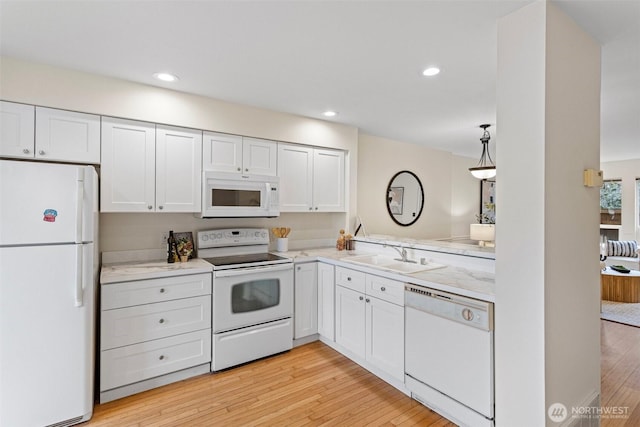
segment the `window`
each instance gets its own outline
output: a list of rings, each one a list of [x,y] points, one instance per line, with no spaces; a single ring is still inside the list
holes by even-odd
[[[622,184],[621,180],[606,180],[600,192],[600,223],[604,225],[621,225],[622,191]]]

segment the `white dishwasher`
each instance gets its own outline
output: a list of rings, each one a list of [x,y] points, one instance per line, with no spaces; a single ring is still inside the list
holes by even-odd
[[[479,426],[493,426],[494,411],[493,303],[486,302],[410,284],[405,284],[405,383],[414,398],[460,425]]]

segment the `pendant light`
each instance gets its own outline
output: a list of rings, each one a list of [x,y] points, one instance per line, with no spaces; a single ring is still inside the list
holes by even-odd
[[[469,168],[469,170],[474,177],[480,179],[488,179],[496,176],[496,168],[489,152],[488,143],[490,139],[490,135],[487,129],[491,124],[483,124],[478,126],[484,130],[483,136],[479,139],[482,143],[482,152],[480,160],[476,167]]]

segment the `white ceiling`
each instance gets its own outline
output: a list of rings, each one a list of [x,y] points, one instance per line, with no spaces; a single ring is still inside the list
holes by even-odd
[[[46,63],[290,113],[319,118],[325,109],[337,110],[340,115],[330,120],[356,126],[366,133],[427,146],[477,158],[480,153],[480,123],[492,123],[492,143],[500,143],[496,114],[496,20],[522,7],[533,0],[495,1],[476,0],[386,1],[12,1],[0,0],[0,54]],[[640,0],[560,0],[555,2],[602,44],[602,160],[640,159]],[[150,77],[157,71],[171,71],[181,79],[173,84],[159,83]],[[430,80],[420,74],[429,65],[438,65],[443,72]]]

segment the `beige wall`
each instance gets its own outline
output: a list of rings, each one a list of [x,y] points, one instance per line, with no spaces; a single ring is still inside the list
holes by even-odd
[[[369,135],[361,134],[359,139],[358,162],[357,213],[361,218],[368,233],[389,235],[414,238],[440,238],[453,236],[468,235],[469,224],[473,221],[479,205],[479,182],[469,174],[468,169],[475,161],[453,155],[447,152],[431,149],[421,146]],[[407,227],[400,226],[391,220],[386,208],[385,197],[387,187],[391,178],[400,170],[408,170],[416,174],[422,183],[425,197],[423,212],[416,223]]]
[[[636,179],[640,178],[640,159],[610,162],[603,162],[601,165],[605,179],[618,179],[622,180],[622,224],[619,236],[619,240],[640,240],[640,236],[639,217],[636,184]]]
[[[356,197],[349,197],[356,192],[358,131],[355,127],[220,101],[214,99],[87,73],[18,60],[13,58],[0,57],[0,99],[43,106],[194,128],[338,149],[347,150],[347,205],[349,212],[356,212]],[[101,214],[101,251],[159,248],[162,232],[172,229],[176,231],[193,231],[230,226],[291,226],[293,230],[290,236],[292,247],[295,240],[324,239],[337,237],[339,229],[352,222],[349,213],[326,214],[283,214],[280,218],[223,220],[219,219],[199,219],[190,214]]]
[[[571,417],[571,408],[589,405],[600,392],[600,295],[598,255],[599,190],[583,186],[583,169],[599,167],[600,103],[600,48],[594,41],[552,3],[540,1],[532,3],[498,20],[497,115],[502,143],[496,146],[500,163],[497,193],[495,343],[496,426],[559,426],[547,416],[547,410],[554,402],[565,405]],[[573,421],[569,418],[562,425],[569,425]]]
[[[468,235],[468,225],[473,221],[479,202],[479,183],[466,171],[476,161],[445,152],[405,143],[367,135],[359,135],[355,127],[220,101],[214,99],[92,74],[0,56],[0,99],[50,107],[242,135],[345,150],[347,154],[347,214],[283,214],[275,219],[199,219],[190,214],[127,214],[121,213],[101,214],[101,251],[160,248],[162,233],[170,229],[177,231],[195,231],[214,228],[242,226],[251,227],[291,226],[290,247],[304,245],[311,241],[335,238],[340,227],[354,232],[356,213],[361,216],[368,232],[418,238],[435,238]],[[425,209],[417,224],[410,227],[400,227],[390,220],[384,202],[384,194],[390,178],[397,172],[406,169],[416,172],[423,183],[425,194]]]

